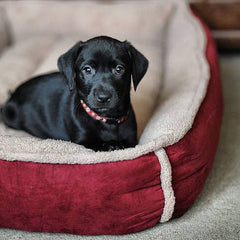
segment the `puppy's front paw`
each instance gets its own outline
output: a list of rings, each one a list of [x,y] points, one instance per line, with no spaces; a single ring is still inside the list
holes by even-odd
[[[117,150],[124,149],[124,146],[118,145],[110,145],[108,148],[109,153],[111,151]]]
[[[102,151],[109,151],[109,152],[111,151],[123,149],[126,147],[120,142],[106,142],[102,144]]]

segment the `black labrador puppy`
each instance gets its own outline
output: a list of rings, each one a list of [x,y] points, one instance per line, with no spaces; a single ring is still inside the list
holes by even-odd
[[[89,40],[85,42],[80,41],[58,59],[58,67],[60,71],[35,77],[26,82],[18,87],[7,102],[1,109],[2,121],[8,126],[15,129],[24,130],[33,135],[44,139],[48,138],[61,139],[83,145],[96,151],[108,151],[130,147],[134,147],[137,143],[137,129],[135,115],[130,100],[130,94],[131,74],[135,90],[148,69],[148,60],[127,41],[122,42],[106,36],[101,36]]]

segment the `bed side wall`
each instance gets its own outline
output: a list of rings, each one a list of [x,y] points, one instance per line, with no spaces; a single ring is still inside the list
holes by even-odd
[[[180,141],[173,145],[166,148],[166,151],[172,166],[172,182],[176,200],[175,208],[173,217],[179,217],[185,213],[194,202],[200,193],[208,176],[212,166],[219,141],[222,117],[223,113],[223,103],[218,58],[214,41],[208,28],[200,19],[202,25],[207,37],[206,55],[210,68],[210,72],[211,76],[206,96],[197,114],[191,130]]]

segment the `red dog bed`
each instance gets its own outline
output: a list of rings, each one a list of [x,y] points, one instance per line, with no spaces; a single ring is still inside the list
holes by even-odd
[[[210,69],[210,79],[205,97],[196,115],[190,130],[178,141],[172,145],[167,145],[150,152],[144,152],[134,159],[119,159],[119,161],[104,161],[96,163],[82,164],[42,163],[27,161],[22,161],[21,157],[9,160],[0,155],[0,167],[0,227],[30,231],[94,235],[99,234],[125,234],[140,231],[156,225],[159,221],[164,222],[172,218],[181,216],[189,209],[199,194],[203,187],[212,165],[218,144],[223,107],[218,62],[214,42],[207,27],[202,22],[202,27],[205,31],[207,40],[206,47],[206,56]]]

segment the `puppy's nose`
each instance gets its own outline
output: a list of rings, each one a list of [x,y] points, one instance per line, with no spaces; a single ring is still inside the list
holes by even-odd
[[[100,92],[98,93],[97,94],[97,101],[101,103],[104,103],[109,102],[112,96],[113,95],[109,92]]]

